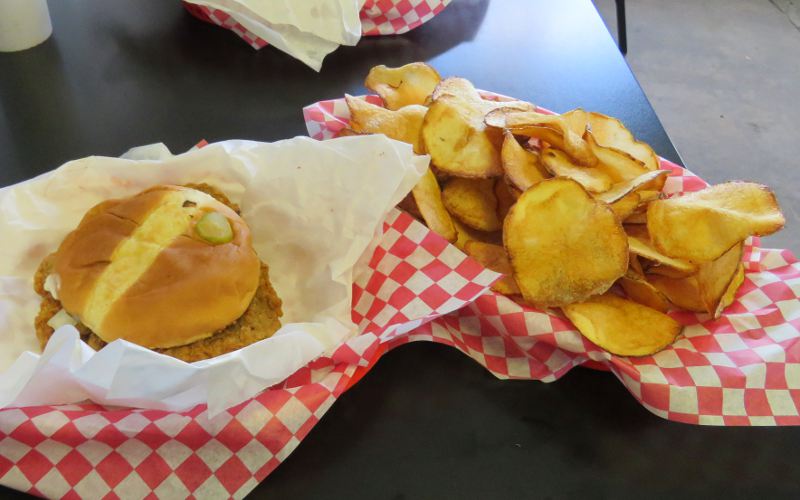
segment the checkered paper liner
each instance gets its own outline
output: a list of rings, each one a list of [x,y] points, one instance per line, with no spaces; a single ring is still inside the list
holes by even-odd
[[[449,4],[451,0],[366,0],[360,13],[360,18],[362,25],[362,36],[370,36],[403,34],[427,22],[439,13]],[[194,16],[204,21],[209,22],[230,30],[235,33],[252,47],[257,50],[269,45],[266,41],[251,32],[224,11],[200,5],[184,2],[184,7]]]
[[[519,304],[499,294],[490,291],[468,306],[420,327],[410,334],[393,339],[390,346],[416,340],[429,340],[453,346],[470,356],[500,378],[555,381],[574,367],[583,364],[611,371],[643,406],[660,417],[686,423],[716,425],[800,425],[800,264],[790,251],[760,248],[758,237],[746,241],[743,259],[747,275],[734,301],[719,319],[714,320],[709,315],[678,311],[669,313],[685,326],[683,333],[673,345],[652,356],[628,358],[611,355],[582,337],[568,320],[556,310],[539,310]],[[333,137],[348,124],[349,113],[343,98],[315,103],[306,107],[304,114],[309,134],[319,140]],[[663,191],[669,194],[696,191],[708,185],[702,179],[678,165],[661,159],[661,168],[671,171]],[[365,96],[373,104],[382,104],[378,96]],[[484,92],[484,98],[501,99],[506,97]]]
[[[132,409],[85,404],[0,409],[0,484],[44,497],[87,498],[184,498],[190,495],[199,498],[243,497],[281,463],[298,445],[338,397],[367,371],[386,347],[384,343],[468,303],[484,293],[499,275],[483,268],[408,215],[395,209],[384,223],[384,233],[363,274],[355,279],[352,316],[361,333],[336,350],[331,357],[319,358],[281,383],[209,420],[204,405],[185,412]]]

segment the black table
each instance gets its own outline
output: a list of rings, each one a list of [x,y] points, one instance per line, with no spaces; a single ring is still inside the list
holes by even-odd
[[[464,76],[483,88],[528,100],[560,112],[579,106],[617,116],[666,159],[681,160],[589,0],[456,0],[440,17],[404,36],[363,39],[356,48],[343,48],[328,57],[320,74],[275,50],[253,51],[233,34],[191,18],[172,0],[50,2],[55,35],[42,46],[22,53],[0,55],[0,186],[24,180],[74,158],[93,154],[118,155],[132,146],[161,141],[178,153],[204,138],[210,141],[234,138],[273,140],[306,133],[299,109],[312,101],[358,92],[367,70],[375,64],[397,65],[416,60],[430,60],[442,74]],[[455,349],[424,343],[403,346],[385,356],[371,373],[339,400],[295,452],[252,493],[254,498],[414,498],[681,497],[796,496],[800,483],[800,465],[794,452],[800,447],[800,428],[700,428],[664,421],[643,409],[610,374],[577,368],[556,383],[500,381]]]

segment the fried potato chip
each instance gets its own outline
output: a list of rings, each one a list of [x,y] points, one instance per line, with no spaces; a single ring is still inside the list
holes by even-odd
[[[586,338],[610,353],[622,356],[644,356],[654,354],[672,343],[681,332],[682,326],[675,320],[663,313],[646,306],[622,298],[610,293],[593,297],[584,302],[563,306],[562,311]]]
[[[659,176],[639,188],[640,191],[651,191],[660,193],[663,189],[670,174],[666,174],[668,175]]]
[[[451,96],[455,97],[484,106],[487,114],[490,110],[498,109],[525,110],[531,110],[536,109],[534,105],[528,102],[511,99],[504,99],[492,100],[484,99],[470,81],[466,79],[458,77],[448,77],[440,82],[436,87],[430,98],[429,103],[434,102],[444,96]]]
[[[644,262],[644,266],[648,275],[650,274],[659,275],[672,278],[685,278],[693,275],[693,273],[684,271],[667,266],[661,265],[655,262],[644,259],[642,259]]]
[[[434,174],[436,178],[440,183],[440,184],[447,180],[451,177],[450,174],[441,171],[434,166],[432,164],[429,168],[431,169]]]
[[[426,151],[430,154],[432,163],[440,170],[456,176],[482,178],[497,176],[503,174],[500,154],[501,136],[499,130],[488,130],[483,120],[486,114],[495,109],[520,109],[532,107],[531,104],[518,101],[498,102],[483,100],[468,80],[456,78],[449,78],[442,81],[434,93],[433,100],[424,119],[422,130],[422,140]]]
[[[633,272],[639,276],[644,276],[644,272],[638,256],[634,254],[630,253],[629,258],[629,272]]]
[[[555,148],[564,152],[578,164],[584,166],[594,166],[598,161],[582,137],[571,130],[569,122],[560,115],[551,115],[529,110],[504,109],[492,111],[486,115],[485,122],[488,126],[503,129],[507,129],[515,135],[521,135],[538,139],[546,142]]]
[[[431,96],[431,102],[437,100],[445,95],[460,97],[470,100],[482,99],[472,83],[467,79],[456,77],[448,77],[437,84]]]
[[[374,105],[362,99],[360,99],[346,94],[345,98],[350,112],[350,126],[356,133],[370,133],[383,134],[389,137],[412,145],[415,153],[424,154],[421,138],[421,132],[423,121],[428,110],[422,105],[410,105],[394,111]]]
[[[432,171],[429,168],[412,190],[412,195],[421,216],[429,228],[449,241],[454,242],[457,236],[455,227],[453,221],[442,200],[442,194],[438,183]]]
[[[623,221],[634,212],[639,205],[640,201],[640,195],[636,192],[632,192],[612,203],[609,204],[611,209],[620,221]]]
[[[340,130],[336,133],[336,137],[346,137],[351,136],[366,135],[361,133],[356,132],[350,128],[346,127]]]
[[[494,179],[476,179],[452,178],[444,186],[442,193],[442,199],[446,208],[452,215],[471,228],[489,232],[501,229],[502,223],[498,217],[497,210],[498,203],[494,193]]]
[[[593,199],[579,183],[567,178],[555,178],[543,181],[525,191],[508,213],[503,226],[504,245],[510,257],[515,279],[525,299],[530,303],[539,306],[558,306],[586,300],[590,296],[605,292],[628,268],[628,252],[627,237],[622,227],[607,204]]]
[[[633,135],[619,120],[600,113],[591,112],[586,114],[593,137],[598,145],[625,153],[640,163],[648,170],[655,170],[659,168],[658,157],[650,146],[643,142],[635,140]]]
[[[689,276],[693,274],[698,270],[698,266],[688,261],[676,259],[677,267],[673,267],[666,263],[670,258],[665,256],[654,249],[645,224],[628,224],[626,220],[623,227],[630,238],[634,238],[639,241],[632,243],[629,239],[629,246],[631,253],[636,255],[647,273],[652,273],[675,278],[681,278]],[[633,249],[634,245],[639,253],[635,253]],[[648,256],[654,257],[651,260]]]
[[[633,301],[661,312],[666,312],[670,306],[668,299],[653,285],[642,276],[632,272],[627,272],[618,282],[625,292],[628,298]]]
[[[647,223],[647,216],[646,212],[638,212],[638,210],[632,214],[625,219],[624,222],[626,225],[629,224],[643,225]]]
[[[718,258],[711,262],[700,265],[696,277],[699,289],[700,299],[704,306],[707,313],[714,314],[718,307],[729,286],[734,279],[737,271],[740,265],[743,254],[743,243],[739,243]]]
[[[502,244],[502,235],[500,231],[489,232],[479,231],[471,228],[465,225],[456,219],[453,219],[453,223],[456,229],[457,238],[453,245],[465,252],[466,244],[470,241],[475,241],[499,245]]]
[[[616,183],[608,190],[597,196],[597,198],[608,203],[613,203],[618,200],[631,193],[637,191],[642,187],[655,179],[659,177],[666,177],[670,171],[662,170],[651,171],[646,172],[632,179]]]
[[[782,228],[785,221],[773,193],[765,185],[743,182],[728,182],[669,199],[653,201],[647,207],[647,224],[654,247],[666,255],[699,262],[714,260],[737,243],[752,235],[767,236]]]
[[[405,211],[411,215],[415,218],[419,220],[423,220],[422,216],[412,194],[413,193],[408,193],[401,201],[397,206],[399,208]]]
[[[512,269],[505,248],[499,245],[491,244],[478,241],[468,241],[465,246],[464,252],[477,261],[486,268],[504,275],[490,287],[496,291],[503,294],[520,294],[519,289],[512,275]]]
[[[651,202],[662,198],[662,194],[659,190],[646,190],[642,189],[637,191],[640,196],[640,205],[645,205]]]
[[[545,148],[541,154],[541,162],[548,171],[555,176],[566,177],[574,180],[593,193],[599,193],[608,190],[612,184],[611,178],[598,168],[592,167],[586,167],[574,164],[568,156],[561,151],[550,148]]]
[[[588,113],[580,108],[578,108],[561,114],[562,119],[567,128],[581,138],[584,134],[589,123],[588,118]]]
[[[664,255],[656,250],[652,245],[651,241],[644,236],[630,236],[631,228],[626,228],[629,234],[628,239],[629,248],[631,252],[655,263],[659,266],[665,266],[676,270],[685,275],[691,274],[698,270],[697,265],[689,261],[674,258]],[[645,226],[638,226],[643,228]]]
[[[497,209],[498,217],[502,225],[502,223],[511,207],[516,201],[514,194],[512,194],[508,185],[501,177],[495,180],[494,188],[495,196],[497,200]]]
[[[538,154],[523,148],[510,132],[505,132],[501,153],[502,168],[508,181],[515,187],[522,191],[524,191],[533,185],[549,177],[549,175],[540,163]]]
[[[422,131],[423,143],[431,156],[432,162],[443,172],[464,177],[490,177],[502,175],[502,168],[499,152],[483,129],[481,108],[465,104],[457,98],[449,96],[443,96],[431,105],[425,118]]]
[[[647,281],[652,284],[673,304],[678,308],[694,312],[705,312],[705,307],[700,296],[699,286],[695,275],[677,278],[654,274],[647,273]]]
[[[648,274],[647,279],[667,297],[670,302],[683,309],[696,312],[705,312],[711,314],[716,314],[724,300],[729,300],[728,304],[723,306],[723,310],[732,300],[725,295],[735,295],[736,290],[743,280],[743,275],[737,286],[735,283],[743,251],[743,244],[739,243],[715,260],[701,264],[697,272],[693,275],[685,277],[671,277],[658,274]]]
[[[378,94],[383,100],[387,108],[391,110],[396,110],[409,105],[420,104],[425,104],[426,100],[433,92],[441,78],[437,71],[426,63],[417,62],[394,68],[390,68],[384,65],[375,66],[369,72],[364,82],[364,86]]]
[[[725,309],[734,302],[736,293],[743,282],[745,277],[744,265],[740,263],[734,275],[725,292],[719,302],[713,316],[715,319],[720,317],[724,310]]]
[[[627,153],[611,148],[602,146],[598,144],[593,133],[588,129],[584,134],[583,138],[589,149],[592,155],[596,157],[599,168],[603,169],[612,179],[616,183],[625,182],[636,178],[648,172],[647,168],[640,162]]]

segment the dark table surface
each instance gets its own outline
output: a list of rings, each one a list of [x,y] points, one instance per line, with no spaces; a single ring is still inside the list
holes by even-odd
[[[589,0],[457,0],[433,21],[404,36],[363,39],[357,47],[343,47],[327,58],[320,74],[272,48],[256,52],[229,32],[190,18],[175,1],[153,0],[50,2],[55,35],[44,44],[28,51],[0,56],[0,186],[22,181],[72,159],[94,154],[117,155],[136,145],[162,141],[178,153],[204,138],[210,141],[240,138],[270,141],[305,133],[300,107],[314,101],[359,92],[366,72],[375,64],[398,65],[417,60],[428,60],[443,74],[467,77],[479,87],[528,100],[560,112],[579,106],[617,116],[666,159],[680,160],[653,110]],[[721,428],[697,427],[663,421],[644,410],[612,375],[578,368],[556,383],[497,380],[477,364],[454,349],[420,342],[398,348],[381,359],[376,368],[334,405],[298,449],[251,494],[255,498],[406,498],[709,497],[796,496],[800,485],[800,428]]]

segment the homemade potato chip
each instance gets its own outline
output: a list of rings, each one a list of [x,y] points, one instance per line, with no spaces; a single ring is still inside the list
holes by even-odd
[[[585,337],[606,351],[621,356],[644,356],[654,354],[672,343],[682,330],[682,326],[675,320],[663,313],[646,306],[622,298],[610,293],[593,297],[584,302],[563,306],[562,311]]]
[[[579,108],[560,114],[565,125],[575,134],[581,138],[584,134],[589,123],[588,118],[588,113],[580,108]]]
[[[655,274],[647,274],[647,280],[652,284],[673,304],[678,308],[694,312],[705,312],[705,307],[700,296],[699,286],[695,275],[684,277],[676,278]]]
[[[485,122],[488,126],[503,129],[507,129],[515,135],[521,135],[529,137],[533,137],[546,142],[555,148],[564,152],[578,164],[584,166],[592,166],[597,163],[597,159],[581,136],[572,131],[567,121],[560,115],[551,115],[529,110],[504,109],[492,111],[486,115]]]
[[[739,243],[715,260],[701,265],[698,270],[696,278],[698,284],[700,299],[707,313],[714,314],[727,290],[735,277],[743,255],[743,243]]]
[[[456,229],[457,237],[454,245],[464,252],[468,241],[475,241],[494,244],[502,244],[502,235],[499,231],[489,232],[479,231],[471,228],[465,225],[456,219],[453,219],[453,223]]]
[[[442,201],[442,194],[437,181],[431,170],[429,168],[412,190],[412,195],[421,216],[429,228],[449,241],[454,242],[457,236],[455,227],[451,218]]]
[[[640,275],[630,272],[625,275],[618,282],[625,292],[628,298],[633,301],[641,304],[661,312],[665,312],[669,309],[670,304],[666,297],[653,285]]]
[[[350,126],[356,133],[381,133],[389,137],[412,145],[415,153],[424,154],[421,138],[421,132],[423,121],[428,110],[422,105],[410,105],[394,111],[374,105],[362,99],[346,95],[345,99],[350,111]]]
[[[396,68],[390,68],[384,65],[375,66],[369,72],[364,82],[364,86],[378,94],[383,100],[387,108],[391,110],[396,110],[409,105],[420,104],[425,104],[427,98],[431,95],[441,78],[437,71],[426,63],[416,62]]]
[[[469,81],[462,78],[442,79],[429,65],[415,63],[398,68],[374,67],[364,84],[384,98],[386,109],[347,95],[352,121],[338,136],[378,133],[412,144],[416,153],[429,153],[432,166],[409,195],[399,205],[486,267],[504,275],[491,288],[515,301],[538,307],[559,306],[585,337],[613,354],[636,356],[652,354],[674,341],[682,327],[664,313],[671,307],[718,316],[731,304],[745,277],[742,259],[744,239],[751,235],[767,235],[781,228],[785,222],[773,194],[761,185],[736,181],[665,200],[662,190],[669,175],[650,146],[637,140],[619,120],[578,108],[560,115],[537,112],[532,104],[520,101],[484,99]],[[608,291],[616,282],[627,299]]]
[[[632,192],[612,203],[609,204],[611,209],[620,221],[623,221],[634,212],[639,205],[640,201],[640,195],[636,192]]]
[[[645,185],[659,177],[666,177],[670,171],[662,170],[651,171],[646,172],[634,178],[614,184],[610,189],[597,196],[597,198],[608,203],[612,203],[622,198],[630,193],[637,191]]]
[[[625,224],[634,224],[643,225],[647,223],[647,216],[646,212],[640,212],[638,210],[629,216],[624,220]]]
[[[463,78],[454,77],[450,77],[443,80],[438,84],[431,97],[430,102],[432,103],[444,97],[451,97],[459,99],[464,103],[468,103],[475,107],[481,108],[484,116],[493,110],[533,110],[535,107],[529,102],[515,100],[511,99],[497,100],[491,100],[483,99],[480,94],[475,88],[470,81]],[[498,140],[497,145],[499,146],[502,136],[494,131],[490,131]]]
[[[400,203],[398,203],[397,207],[407,212],[414,217],[419,220],[424,220],[415,201],[412,193],[408,193],[403,199]]]
[[[739,242],[752,235],[769,235],[782,228],[785,221],[774,195],[765,185],[743,182],[728,182],[677,197],[654,201],[647,206],[647,225],[654,247],[666,255],[699,262],[714,260]]]
[[[637,191],[640,196],[640,204],[647,204],[651,202],[656,200],[661,199],[662,195],[661,191],[657,190],[646,190],[642,189]]]
[[[502,137],[498,130],[488,130],[484,122],[484,115],[495,109],[522,109],[532,107],[529,103],[517,101],[497,102],[484,100],[467,80],[456,78],[447,78],[440,83],[433,95],[433,100],[425,117],[422,128],[422,139],[426,152],[430,154],[432,163],[440,170],[456,176],[482,178],[497,176],[503,174],[500,155],[500,148]]]
[[[683,277],[673,277],[655,274],[648,274],[648,280],[666,296],[672,303],[681,308],[692,311],[713,314],[721,312],[720,305],[724,303],[723,309],[733,301],[732,297],[743,280],[743,276],[737,281],[741,258],[743,254],[743,243],[739,243],[715,260],[701,264],[694,275]]]
[[[605,148],[623,152],[642,164],[648,170],[655,170],[659,168],[658,157],[650,146],[643,142],[635,140],[633,135],[619,120],[600,113],[592,112],[586,114],[593,138],[597,144]]]
[[[511,207],[516,201],[516,197],[512,193],[508,185],[501,177],[495,180],[494,188],[495,196],[497,200],[497,211],[499,220],[502,223]]]
[[[452,215],[471,228],[489,232],[501,229],[502,223],[498,217],[497,210],[498,203],[494,193],[494,179],[476,179],[452,178],[444,186],[442,193],[442,199],[446,208]]]
[[[744,265],[740,263],[732,279],[718,304],[713,316],[716,319],[720,317],[725,308],[732,304],[735,299],[736,293],[743,282],[745,277]]]
[[[437,84],[431,96],[431,102],[437,100],[445,95],[460,97],[470,101],[482,98],[473,85],[469,80],[462,78],[454,77],[450,77],[443,80]]]
[[[630,235],[631,229],[625,227],[629,234],[628,239],[629,248],[631,252],[655,263],[659,266],[665,266],[676,270],[685,275],[691,274],[698,270],[697,265],[689,261],[669,257],[657,251],[646,237]]]
[[[574,180],[591,192],[598,193],[608,190],[612,184],[611,178],[598,168],[590,167],[586,167],[574,164],[566,154],[561,151],[550,148],[545,148],[541,154],[541,162],[548,171],[555,176],[563,177],[567,177]]]
[[[549,177],[549,175],[540,164],[538,154],[523,148],[510,132],[506,131],[501,151],[501,157],[502,167],[509,182],[519,190],[524,191],[533,185]]]
[[[468,241],[465,246],[464,252],[490,270],[503,274],[501,278],[493,284],[491,288],[499,293],[508,294],[516,294],[520,293],[519,289],[512,275],[512,269],[505,248],[499,245],[477,241]]]
[[[679,259],[675,259],[664,255],[657,251],[653,246],[648,233],[646,225],[642,224],[629,224],[626,220],[623,226],[629,237],[629,247],[632,253],[638,256],[643,263],[648,273],[655,273],[671,277],[685,277],[694,273],[698,270],[698,266],[692,262]]]
[[[353,136],[364,135],[366,134],[359,133],[352,130],[351,128],[345,127],[340,130],[336,133],[336,137],[342,137]]]
[[[431,105],[424,120],[422,136],[425,147],[431,156],[432,162],[444,172],[465,177],[489,177],[501,175],[502,171],[499,152],[482,128],[482,108],[463,104],[458,98],[443,96]]]
[[[684,271],[667,266],[664,266],[646,259],[642,259],[647,275],[659,275],[672,278],[684,278],[695,275],[693,273]]]
[[[439,182],[442,183],[447,180],[451,177],[450,174],[441,171],[434,166],[432,165],[428,168],[430,168]]]
[[[529,303],[539,306],[558,306],[577,302],[606,291],[628,268],[628,252],[627,237],[621,225],[607,204],[593,199],[579,183],[567,178],[555,178],[543,181],[525,191],[508,213],[503,226],[504,245],[510,257],[515,279],[524,297]]]
[[[629,271],[633,272],[639,276],[644,276],[644,272],[641,264],[639,259],[637,255],[630,253],[629,258]]]
[[[645,166],[630,155],[628,153],[599,145],[591,131],[587,130],[584,134],[583,138],[593,156],[597,159],[598,167],[604,170],[612,179],[614,183],[625,182],[638,177],[648,171]]]

